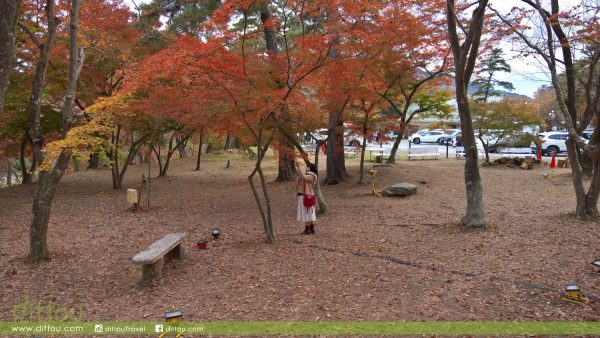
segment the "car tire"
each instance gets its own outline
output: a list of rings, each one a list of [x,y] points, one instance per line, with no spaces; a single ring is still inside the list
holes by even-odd
[[[414,144],[419,144],[421,143],[420,138],[414,138],[413,141]]]
[[[548,146],[546,150],[546,154],[549,156],[552,156],[554,152],[557,156],[558,155],[560,151],[559,147],[555,146]]]

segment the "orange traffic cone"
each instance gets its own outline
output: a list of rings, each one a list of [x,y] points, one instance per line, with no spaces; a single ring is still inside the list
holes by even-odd
[[[550,163],[550,167],[551,169],[555,169],[556,167],[556,153],[553,153],[552,158]]]
[[[537,158],[539,161],[542,161],[542,152],[540,148],[538,151]]]

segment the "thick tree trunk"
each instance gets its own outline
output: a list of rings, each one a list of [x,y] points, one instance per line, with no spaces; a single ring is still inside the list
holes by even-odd
[[[316,183],[315,193],[317,197],[317,203],[319,207],[318,213],[321,214],[330,215],[330,210],[329,212],[328,206],[322,192],[319,180],[317,178],[317,185]],[[316,147],[314,157],[314,164],[317,169],[317,172],[319,172],[319,153],[321,149],[323,142],[316,141]]]
[[[459,106],[462,134],[462,138],[465,150],[465,158],[466,158],[464,174],[467,198],[467,207],[465,215],[462,220],[462,224],[473,227],[481,227],[486,226],[487,222],[484,211],[483,194],[483,190],[478,163],[478,152],[471,120],[466,90],[457,90],[458,106]]]
[[[595,170],[591,180],[589,192],[586,193],[584,185],[584,174],[577,151],[577,146],[572,140],[568,139],[566,142],[569,160],[571,167],[573,184],[575,189],[576,201],[576,208],[575,212],[576,218],[585,219],[594,219],[598,217],[598,210],[597,205],[598,199],[600,180],[599,176],[600,174],[596,163],[594,167]]]
[[[91,153],[88,161],[88,165],[87,169],[98,169],[99,167],[99,160],[100,162],[99,154],[95,152],[93,153]]]
[[[329,128],[326,151],[327,155],[326,183],[331,185],[338,184],[345,180],[346,174],[344,151],[344,132],[343,121],[341,118],[341,111],[333,110],[329,112]]]
[[[20,0],[0,0],[0,7],[3,13],[0,16],[0,120],[2,120],[3,115],[4,99],[6,90],[8,86],[10,75],[12,71],[15,58],[15,49],[16,25],[19,12]]]
[[[293,151],[292,146],[287,138],[284,135],[281,139],[280,145],[278,153],[278,175],[276,179],[277,182],[282,182],[287,181],[291,178],[295,168],[294,164],[294,160],[291,155]]]
[[[28,259],[33,262],[49,258],[47,240],[48,226],[49,222],[52,202],[59,182],[68,166],[70,156],[67,151],[63,151],[60,155],[54,167],[51,171],[46,171],[40,172],[34,195],[32,208],[33,216],[30,228],[30,243]]]

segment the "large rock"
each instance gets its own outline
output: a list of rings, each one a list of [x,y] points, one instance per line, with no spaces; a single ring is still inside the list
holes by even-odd
[[[416,185],[408,183],[398,183],[384,189],[382,193],[385,196],[408,196],[416,193],[417,189]]]

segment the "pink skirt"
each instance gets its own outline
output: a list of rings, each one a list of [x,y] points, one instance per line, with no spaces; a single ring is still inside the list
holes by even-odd
[[[315,206],[310,207],[308,208],[304,206],[303,201],[303,196],[301,195],[302,196],[297,196],[298,203],[297,218],[298,221],[303,223],[316,221],[316,217]]]

